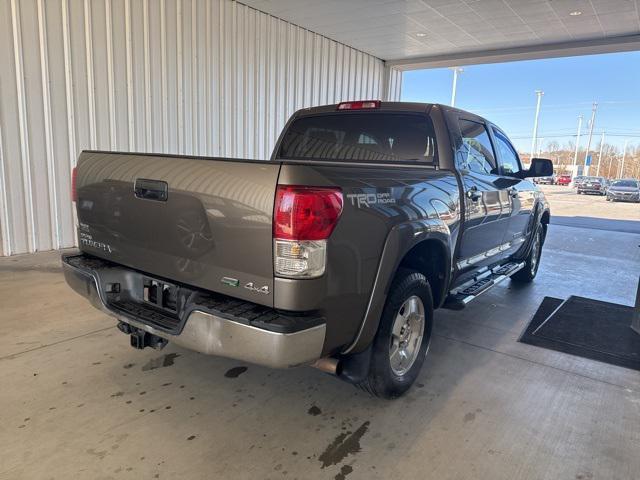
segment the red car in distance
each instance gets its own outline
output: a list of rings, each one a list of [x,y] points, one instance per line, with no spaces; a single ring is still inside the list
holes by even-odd
[[[557,185],[568,186],[571,182],[571,175],[561,175],[557,177],[556,183]]]

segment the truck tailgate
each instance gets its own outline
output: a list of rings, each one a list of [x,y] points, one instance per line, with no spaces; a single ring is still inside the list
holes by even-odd
[[[76,185],[80,249],[85,252],[162,278],[230,295],[264,305],[273,306],[272,218],[274,198],[280,163],[194,157],[98,152],[83,152],[78,161]]]

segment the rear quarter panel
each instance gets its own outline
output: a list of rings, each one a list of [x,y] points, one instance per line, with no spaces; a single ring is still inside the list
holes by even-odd
[[[278,184],[293,185],[338,186],[342,188],[344,203],[343,213],[328,243],[326,274],[319,278],[311,280],[292,280],[276,278],[274,282],[274,307],[288,310],[320,310],[327,320],[327,335],[324,354],[334,353],[337,349],[350,343],[357,335],[367,311],[385,247],[391,232],[401,230],[405,237],[400,248],[405,251],[435,230],[450,242],[451,252],[457,236],[460,218],[458,183],[453,172],[422,166],[351,164],[306,162],[298,164],[291,161],[283,163]],[[402,252],[393,252],[395,264],[400,262]]]

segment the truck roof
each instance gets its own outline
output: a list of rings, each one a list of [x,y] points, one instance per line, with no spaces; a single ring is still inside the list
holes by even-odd
[[[365,109],[361,111],[393,111],[418,112],[423,113],[428,112],[433,108],[438,108],[447,111],[453,111],[460,112],[473,117],[482,118],[476,114],[447,105],[436,103],[402,102],[388,102],[382,101],[379,108],[369,110]],[[299,110],[295,113],[295,117],[299,117],[316,114],[337,112],[339,103],[305,108]]]

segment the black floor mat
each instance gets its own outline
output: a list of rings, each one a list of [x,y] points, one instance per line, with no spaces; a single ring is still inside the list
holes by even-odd
[[[564,302],[558,298],[545,297],[538,310],[518,341],[525,343],[637,370],[640,370],[640,335],[634,332],[630,327],[633,314],[633,307],[594,300],[581,297],[572,296]]]

